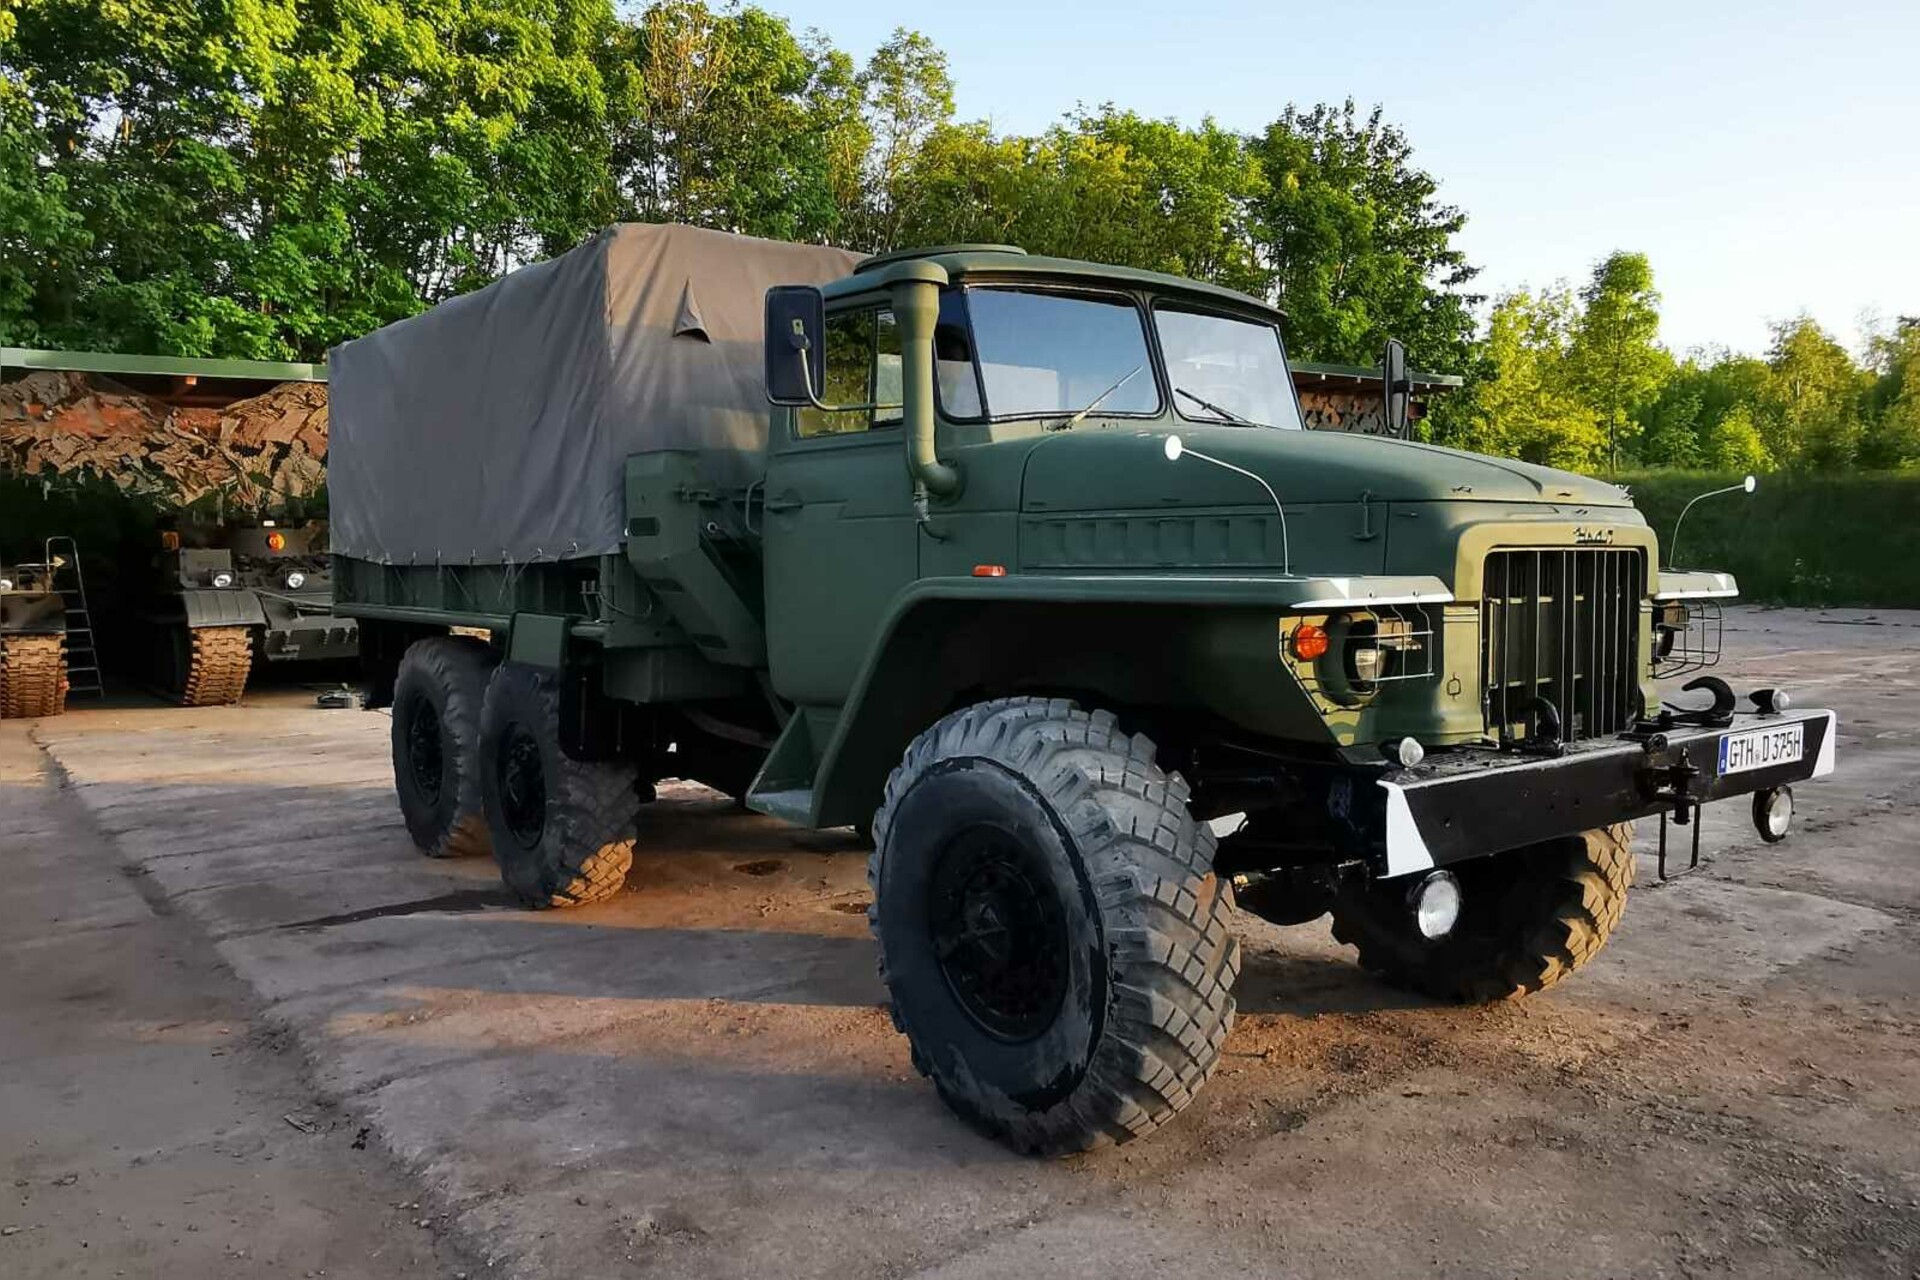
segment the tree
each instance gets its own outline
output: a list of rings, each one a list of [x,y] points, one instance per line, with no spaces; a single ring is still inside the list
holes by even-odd
[[[1890,334],[1876,335],[1870,346],[1877,375],[1871,393],[1867,424],[1859,444],[1857,460],[1860,467],[1887,470],[1920,465],[1920,318],[1903,316]]]
[[[953,87],[945,55],[924,36],[899,27],[871,57],[856,81],[862,148],[851,169],[860,186],[843,203],[842,241],[881,252],[901,247],[900,232],[914,216],[916,189],[910,178],[914,159],[934,130],[949,123],[953,114]]]
[[[1674,367],[1672,357],[1657,345],[1659,295],[1655,289],[1651,267],[1644,253],[1615,252],[1596,265],[1580,296],[1582,307],[1574,328],[1569,357],[1574,384],[1605,425],[1607,441],[1606,457],[1609,470],[1617,468],[1620,445],[1636,433],[1635,413],[1652,400]]]
[[[1435,426],[1435,439],[1444,444],[1569,469],[1590,469],[1604,454],[1604,432],[1599,416],[1584,399],[1572,376],[1570,354],[1578,315],[1574,297],[1563,288],[1532,295],[1520,291],[1497,299],[1490,316],[1487,336],[1469,389],[1454,403],[1443,402]]]
[[[1363,117],[1350,99],[1340,108],[1321,104],[1304,113],[1291,106],[1251,144],[1266,179],[1254,203],[1257,255],[1273,276],[1273,297],[1287,312],[1290,350],[1296,358],[1357,364],[1374,364],[1388,336],[1402,338],[1415,361],[1431,368],[1461,368],[1468,361],[1474,326],[1471,311],[1484,299],[1464,291],[1478,272],[1453,242],[1467,221],[1461,210],[1438,200],[1438,180],[1412,164],[1412,146],[1399,128],[1387,123],[1379,106]]]
[[[1870,376],[1856,366],[1848,351],[1805,315],[1775,325],[1768,360],[1769,376],[1755,416],[1772,457],[1783,466],[1827,470],[1851,463],[1859,444],[1862,411],[1870,388]]]

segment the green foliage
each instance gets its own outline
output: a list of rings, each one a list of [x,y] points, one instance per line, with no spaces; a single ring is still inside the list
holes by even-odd
[[[1199,277],[1296,306],[1289,337],[1301,357],[1369,363],[1392,332],[1426,365],[1455,366],[1469,353],[1472,270],[1451,243],[1465,217],[1441,203],[1401,131],[1352,105],[1287,111],[1259,137],[1147,119],[1112,106],[1072,115],[1036,137],[1005,136],[955,119],[947,57],[923,35],[899,29],[863,63],[761,8],[667,0],[617,14],[609,0],[11,0],[0,17],[0,341],[140,353],[299,359],[568,247],[614,219],[669,220],[776,238],[830,241],[878,251],[916,243],[988,240]]]
[[[1568,353],[1571,378],[1586,403],[1598,413],[1606,433],[1608,468],[1616,467],[1620,448],[1637,434],[1636,412],[1655,398],[1674,367],[1672,357],[1657,344],[1659,294],[1655,289],[1651,267],[1645,254],[1617,252],[1597,264],[1586,287],[1580,293],[1582,305]]]
[[[1728,570],[1738,578],[1744,600],[1802,605],[1837,605],[1894,608],[1920,607],[1920,524],[1911,517],[1920,507],[1920,471],[1894,474],[1816,473],[1765,476],[1754,495],[1730,494],[1699,503],[1686,518],[1679,551],[1681,564]],[[1660,471],[1619,475],[1665,547],[1684,503],[1700,493],[1740,482],[1742,472]]]
[[[1582,396],[1573,373],[1572,355],[1580,316],[1574,297],[1562,288],[1534,295],[1519,291],[1496,300],[1471,386],[1451,402],[1442,400],[1435,420],[1434,439],[1456,447],[1571,469],[1590,469],[1604,456],[1605,436],[1599,413]]]
[[[1355,364],[1374,364],[1388,336],[1406,341],[1412,358],[1428,367],[1459,368],[1467,361],[1473,326],[1471,311],[1483,299],[1462,291],[1477,273],[1452,241],[1467,221],[1462,211],[1438,201],[1438,181],[1412,163],[1410,142],[1398,128],[1385,122],[1379,106],[1363,117],[1350,99],[1338,108],[1322,104],[1304,113],[1291,106],[1251,146],[1267,181],[1254,200],[1258,256],[1274,267],[1273,297],[1288,311],[1290,350],[1294,358]]]

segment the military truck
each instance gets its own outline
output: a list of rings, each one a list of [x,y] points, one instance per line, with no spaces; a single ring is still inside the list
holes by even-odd
[[[153,649],[164,665],[159,674],[161,686],[180,703],[189,706],[230,705],[241,700],[254,662],[318,662],[352,660],[357,650],[358,623],[333,615],[330,561],[325,549],[325,526],[318,522],[283,524],[265,519],[257,522],[206,524],[192,521],[163,533],[156,592],[142,615],[160,639]]]
[[[67,628],[65,599],[56,587],[50,564],[22,564],[12,566],[0,565],[0,719],[58,715],[64,711],[68,686],[65,650]]]
[[[1213,1070],[1234,1018],[1234,903],[1284,924],[1324,916],[1383,978],[1445,998],[1476,1001],[1536,993],[1592,960],[1618,922],[1634,875],[1630,822],[1654,814],[1694,823],[1702,802],[1750,794],[1769,839],[1787,830],[1792,783],[1833,770],[1836,720],[1762,689],[1748,703],[1704,673],[1665,707],[1656,678],[1711,663],[1708,621],[1735,586],[1725,575],[1661,568],[1656,537],[1619,487],[1575,475],[1391,438],[1303,431],[1274,310],[1256,298],[1173,276],[966,245],[866,258],[672,227],[620,226],[573,251],[332,352],[336,611],[360,619],[372,703],[391,704],[396,789],[407,827],[426,854],[492,851],[507,885],[530,907],[593,903],[619,891],[636,849],[636,814],[659,777],[717,778],[762,812],[801,825],[871,827],[871,922],[894,1018],[943,1098],[964,1118],[1022,1150],[1058,1153],[1147,1134],[1186,1106]],[[1391,420],[1405,421],[1404,353],[1388,347],[1381,392]]]

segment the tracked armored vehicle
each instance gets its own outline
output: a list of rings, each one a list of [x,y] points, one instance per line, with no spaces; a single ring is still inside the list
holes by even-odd
[[[46,564],[21,564],[10,567],[0,564],[0,718],[25,718],[58,715],[64,711],[68,686],[66,663],[66,602],[54,583],[52,567]]]
[[[659,777],[711,778],[793,824],[871,827],[871,919],[894,1018],[945,1101],[972,1123],[1025,1151],[1063,1152],[1147,1134],[1185,1107],[1213,1071],[1234,1019],[1235,903],[1283,924],[1324,916],[1384,979],[1452,1000],[1513,998],[1554,984],[1593,959],[1619,921],[1634,876],[1633,819],[1695,821],[1702,802],[1752,795],[1763,837],[1785,834],[1794,783],[1834,769],[1836,719],[1763,689],[1744,702],[1710,675],[1713,618],[1732,580],[1662,565],[1656,537],[1619,487],[1562,472],[1377,436],[1304,431],[1275,312],[1255,298],[1165,275],[965,245],[868,259],[681,228],[619,227],[572,252],[336,350],[331,359],[336,612],[360,620],[371,703],[391,705],[396,788],[409,831],[429,855],[491,851],[508,886],[531,907],[608,899],[645,849],[635,819]],[[1389,346],[1380,383],[1386,421],[1405,421],[1405,356]],[[1690,691],[1664,706],[1657,680],[1690,670]]]
[[[159,564],[159,588],[146,616],[158,639],[156,650],[163,663],[159,682],[172,697],[187,706],[229,705],[240,701],[255,662],[311,662],[350,659],[356,654],[358,623],[333,616],[330,567],[323,524],[281,525],[268,520],[257,524],[208,526],[193,524],[167,534]]]

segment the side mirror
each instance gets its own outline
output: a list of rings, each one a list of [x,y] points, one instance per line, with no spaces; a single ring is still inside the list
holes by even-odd
[[[768,289],[765,301],[764,347],[764,379],[768,400],[777,406],[804,407],[818,404],[818,394],[825,381],[824,299],[819,289],[812,286],[778,286]]]
[[[1406,438],[1409,430],[1409,409],[1411,388],[1404,345],[1396,339],[1388,339],[1382,357],[1383,405],[1386,429],[1396,438]]]

